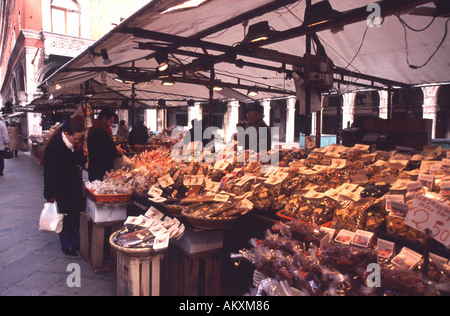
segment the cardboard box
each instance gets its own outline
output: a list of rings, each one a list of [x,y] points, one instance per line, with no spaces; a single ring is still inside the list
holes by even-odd
[[[115,204],[109,205],[97,204],[89,198],[87,198],[86,206],[86,210],[89,214],[94,223],[117,221],[121,221],[121,220],[125,221],[127,217],[127,205],[122,204],[114,205]]]
[[[183,236],[180,240],[171,240],[170,243],[172,243],[191,255],[192,254],[199,253],[223,248],[223,244],[224,232],[220,230],[218,231],[202,231],[194,230],[187,227]]]

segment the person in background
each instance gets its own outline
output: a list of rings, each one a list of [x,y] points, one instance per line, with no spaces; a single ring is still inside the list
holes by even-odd
[[[60,129],[56,130],[48,142],[44,154],[44,197],[49,203],[57,202],[59,213],[66,214],[63,224],[63,229],[59,236],[61,244],[62,250],[66,255],[73,256],[77,256],[77,252],[80,248],[80,237],[79,233],[80,223],[80,213],[83,209],[84,203],[80,168],[84,166],[87,161],[83,153],[82,147],[79,143],[85,132],[85,126],[74,121],[66,122]]]
[[[123,139],[127,140],[128,139],[130,134],[129,129],[129,128],[124,120],[121,120],[119,124],[119,126],[117,134],[117,138],[119,139]]]
[[[261,153],[270,151],[272,146],[272,139],[271,130],[269,126],[265,123],[264,118],[264,107],[257,102],[250,105],[247,111],[247,122],[243,129],[247,130],[249,128],[256,128],[257,139],[250,139],[246,134],[245,145],[245,149],[251,149],[256,147],[258,153]],[[256,141],[256,144],[252,143]]]
[[[7,129],[10,139],[9,149],[13,152],[14,156],[14,157],[18,158],[18,151],[21,144],[20,131],[20,129],[15,121],[13,121]]]
[[[0,176],[3,176],[4,168],[4,152],[6,148],[9,148],[9,145],[10,141],[9,136],[6,125],[5,124],[1,119],[0,122]]]
[[[136,125],[133,128],[130,134],[129,138],[129,142],[131,147],[134,147],[134,145],[145,145],[147,142],[149,138],[148,130],[143,121],[138,121]]]
[[[120,145],[116,146],[112,137],[112,132],[111,128],[118,116],[112,110],[106,109],[102,110],[97,119],[93,121],[93,126],[89,129],[87,141],[88,142],[89,162],[88,172],[89,176],[89,181],[93,181],[98,180],[102,181],[106,173],[114,169],[114,159],[120,157],[126,152],[120,148]]]

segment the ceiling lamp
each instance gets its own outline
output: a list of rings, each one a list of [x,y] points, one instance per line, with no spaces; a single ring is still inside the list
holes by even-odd
[[[105,65],[110,65],[112,62],[107,51],[107,49],[102,49],[101,52],[101,54],[104,60],[103,63]]]
[[[258,95],[258,91],[255,89],[249,89],[247,93],[247,94],[249,97],[253,97],[257,95]]]
[[[85,95],[88,99],[89,98],[93,97],[96,93],[97,92],[93,89],[88,89],[90,90],[85,91]]]
[[[214,63],[211,61],[203,58],[199,58],[192,61],[191,72],[193,74],[197,74],[203,72],[207,72],[212,70],[214,66]]]
[[[166,86],[170,87],[175,85],[175,81],[169,78],[167,79],[162,80],[161,86],[162,84],[162,86]]]
[[[151,78],[149,78],[149,74],[146,72],[142,72],[138,69],[135,71],[127,71],[121,70],[117,71],[117,75],[118,75],[114,80],[118,82],[129,84],[138,84],[147,82],[151,81]]]
[[[158,69],[161,73],[169,68],[169,62],[168,53],[166,52],[157,52],[155,56],[155,60],[157,61],[158,65]]]
[[[326,23],[340,15],[340,12],[334,10],[328,0],[326,0],[317,3],[306,8],[303,26],[306,27],[311,27]]]
[[[219,80],[217,80],[216,84],[213,85],[213,91],[215,91],[219,92],[223,90],[223,86],[221,86],[221,81]]]
[[[273,36],[274,32],[274,30],[269,26],[269,22],[268,21],[264,21],[250,26],[247,35],[245,39],[245,42],[255,43],[256,42],[264,41],[268,39]]]
[[[56,91],[57,90],[61,90],[62,88],[61,84],[57,83],[55,86]]]

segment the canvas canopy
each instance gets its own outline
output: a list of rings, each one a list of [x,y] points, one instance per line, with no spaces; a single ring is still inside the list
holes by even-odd
[[[320,25],[309,27],[304,25],[307,0],[296,1],[292,0],[153,0],[95,43],[87,50],[69,62],[44,82],[48,94],[56,98],[62,94],[80,95],[93,88],[96,93],[92,101],[129,99],[135,106],[158,107],[158,100],[165,99],[169,105],[176,106],[188,100],[205,101],[212,99],[235,99],[246,103],[254,99],[281,98],[297,95],[296,84],[301,80],[308,62],[304,58],[307,51],[306,36],[312,36],[311,54],[327,56],[334,66],[333,84],[330,90],[342,93],[368,88],[385,89],[446,82],[450,81],[449,63],[448,12],[442,12],[433,1],[389,0],[374,2],[370,0],[329,0],[330,5],[339,15]],[[269,40],[250,44],[244,40],[251,26],[264,21],[268,22],[272,31]],[[157,70],[156,54],[167,52],[171,64],[168,72],[176,83],[172,86],[161,86],[162,80]],[[119,82],[115,79],[133,76],[143,82],[134,84]],[[206,59],[208,65],[214,64],[213,70],[198,71]],[[258,95],[249,98],[247,91],[253,87],[258,91]],[[210,92],[215,83],[221,84],[224,90]],[[369,26],[367,21],[378,22]],[[313,5],[321,1],[312,1]],[[380,20],[371,19],[379,16]]]

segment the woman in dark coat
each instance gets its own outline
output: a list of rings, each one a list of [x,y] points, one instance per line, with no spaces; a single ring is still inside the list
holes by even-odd
[[[85,130],[84,126],[77,122],[72,121],[64,125],[60,130],[55,132],[54,136],[50,139],[45,150],[44,157],[44,197],[49,202],[57,202],[59,212],[68,215],[64,217],[63,230],[59,235],[63,252],[68,255],[76,256],[80,246],[79,226],[80,214],[84,207],[82,184],[80,169],[87,161],[84,155],[80,141],[83,138]]]
[[[99,114],[98,119],[93,121],[93,126],[89,129],[88,138],[89,166],[88,171],[90,181],[103,180],[106,173],[114,169],[114,160],[124,154],[124,150],[120,149],[120,144],[117,148],[112,137],[112,132],[111,128],[117,116],[114,112],[108,109],[105,109]]]

